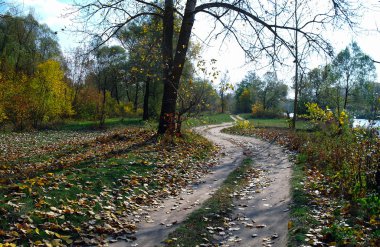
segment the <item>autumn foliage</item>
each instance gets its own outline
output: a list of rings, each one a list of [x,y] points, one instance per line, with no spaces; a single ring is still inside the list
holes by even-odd
[[[28,126],[39,127],[41,123],[54,121],[74,114],[71,104],[71,90],[64,80],[64,74],[58,62],[53,60],[47,60],[37,66],[35,74],[31,76],[21,73],[17,74],[13,72],[1,75],[2,79],[3,94],[0,100],[2,107],[3,120],[8,119],[14,124],[15,128],[21,130]]]
[[[315,128],[308,131],[295,131],[284,129],[270,129],[258,128],[250,129],[233,127],[225,131],[236,134],[253,135],[271,142],[274,141],[292,151],[296,151],[305,163],[305,176],[302,187],[306,192],[308,202],[313,211],[313,217],[321,222],[314,227],[321,229],[317,233],[311,229],[308,234],[317,240],[326,243],[334,243],[338,246],[377,246],[380,242],[377,234],[379,230],[380,221],[379,217],[380,211],[379,197],[380,189],[380,138],[376,136],[374,132],[358,128],[350,128],[347,115],[343,110],[339,115],[327,110],[323,110],[316,104],[308,104],[309,113],[308,118]]]

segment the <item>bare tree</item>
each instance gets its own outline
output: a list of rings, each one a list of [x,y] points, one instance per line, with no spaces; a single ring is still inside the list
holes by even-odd
[[[77,103],[79,92],[83,85],[84,85],[85,79],[89,71],[90,62],[89,60],[89,56],[85,55],[86,51],[85,53],[86,48],[84,47],[78,47],[73,50],[69,52],[65,59],[69,68],[68,68],[66,77],[67,76],[71,80],[72,86],[74,89],[74,94],[72,100],[72,105],[75,107]]]
[[[281,17],[277,16],[274,24],[272,18],[273,8],[279,6],[284,9],[289,8],[286,0],[280,4],[269,2],[242,0],[203,2],[195,0],[178,1],[166,0],[161,2],[142,0],[103,0],[92,0],[85,3],[77,3],[78,11],[81,16],[81,20],[85,25],[85,32],[100,38],[98,45],[107,42],[123,27],[145,16],[156,16],[162,19],[162,51],[163,67],[162,76],[164,84],[164,90],[158,130],[159,135],[165,133],[174,117],[176,110],[176,105],[181,76],[196,15],[205,14],[215,18],[215,30],[221,26],[223,30],[214,34],[218,35],[222,33],[234,37],[250,59],[257,58],[265,54],[276,61],[279,52],[283,47],[293,54],[292,45],[287,41],[290,31],[295,31],[309,42],[325,50],[329,49],[328,43],[324,40],[321,34],[317,33],[306,24],[297,28],[289,24],[290,16],[284,11]],[[349,0],[325,0],[326,5],[314,10],[319,12],[310,22],[320,26],[338,16],[348,21],[351,14]],[[178,39],[174,45],[175,18],[181,18],[181,24],[179,30]]]
[[[301,82],[304,77],[307,69],[305,64],[309,57],[319,54],[326,56],[331,59],[334,54],[333,49],[327,40],[323,39],[323,34],[326,29],[331,26],[339,27],[345,23],[350,27],[354,27],[355,23],[353,20],[361,6],[360,3],[354,6],[348,1],[332,1],[332,8],[327,12],[324,13],[314,12],[320,2],[308,0],[295,0],[294,2],[292,17],[295,29],[293,31],[294,35],[292,38],[294,52],[292,53],[294,60],[295,69],[294,84],[294,115],[293,115],[291,127],[295,130],[298,110],[300,87]],[[298,31],[301,30],[309,30],[313,30],[312,35],[318,42],[308,39]]]
[[[222,75],[222,77],[219,86],[219,94],[221,102],[221,113],[223,113],[225,112],[226,98],[225,100],[226,93],[228,90],[229,89],[232,87],[229,81],[230,81],[230,77],[228,75],[228,71]]]

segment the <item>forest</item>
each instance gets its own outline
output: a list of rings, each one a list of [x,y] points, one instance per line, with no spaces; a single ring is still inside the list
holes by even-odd
[[[376,72],[377,54],[366,54],[363,44],[353,39],[342,49],[336,49],[326,37],[328,32],[346,27],[354,31],[356,14],[365,4],[342,0],[326,0],[325,4],[304,0],[285,1],[273,0],[263,3],[252,1],[147,1],[141,0],[115,1],[90,0],[86,1],[71,1],[65,13],[81,25],[75,30],[58,29],[40,20],[37,10],[26,10],[20,5],[0,0],[0,246],[152,246],[158,244],[165,246],[256,246],[263,243],[268,246],[380,246],[380,83]],[[219,57],[206,59],[210,41],[220,39],[242,49],[249,68],[239,81],[232,80],[233,71],[219,69]],[[203,21],[203,14],[212,19],[207,40],[200,39],[193,29],[197,22]],[[83,41],[63,51],[59,33],[83,37]],[[380,13],[377,5],[365,5],[375,13]]]

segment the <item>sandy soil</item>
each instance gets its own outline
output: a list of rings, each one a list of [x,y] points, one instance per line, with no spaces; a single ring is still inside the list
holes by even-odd
[[[246,156],[252,157],[255,167],[259,170],[261,177],[253,178],[249,186],[237,194],[233,214],[230,220],[231,228],[222,236],[217,236],[221,246],[286,246],[288,217],[288,207],[290,202],[289,185],[289,178],[291,174],[291,164],[286,153],[278,146],[254,138],[229,135],[220,132],[222,128],[231,127],[232,123],[200,127],[194,130],[221,147],[217,165],[212,172],[184,190],[179,196],[163,201],[158,205],[140,209],[135,216],[140,222],[137,226],[136,240],[132,241],[124,239],[109,245],[114,247],[131,246],[160,246],[162,241],[166,239],[169,233],[175,230],[188,214],[196,209],[216,191],[228,174],[236,168]]]

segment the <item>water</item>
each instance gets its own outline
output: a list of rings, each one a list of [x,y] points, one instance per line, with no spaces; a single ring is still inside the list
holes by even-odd
[[[380,128],[380,120],[374,120],[373,122],[366,119],[354,119],[353,123],[353,127],[363,127],[368,128],[370,126],[376,128]]]

